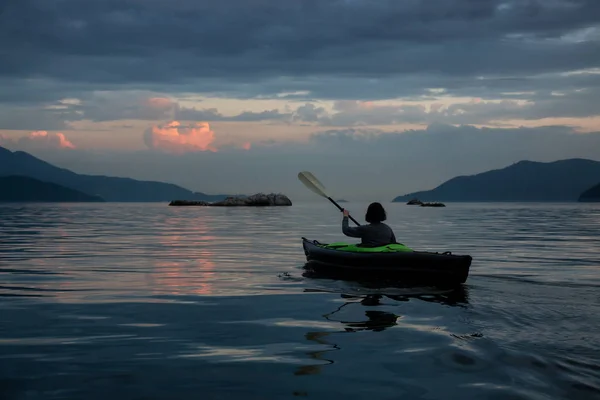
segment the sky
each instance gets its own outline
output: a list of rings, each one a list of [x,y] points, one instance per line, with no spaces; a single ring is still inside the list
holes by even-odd
[[[520,160],[549,161],[576,157],[600,160],[600,2],[596,0],[231,0],[224,2],[193,0],[0,0],[0,145],[13,150],[24,150],[56,165],[78,172],[171,182],[204,193],[282,192],[294,199],[313,199],[296,177],[299,171],[312,171],[336,197],[364,201],[389,201],[395,196],[434,187],[455,176],[502,168]]]

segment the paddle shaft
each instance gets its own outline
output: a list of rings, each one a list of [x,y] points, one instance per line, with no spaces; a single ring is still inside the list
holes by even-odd
[[[328,195],[327,199],[331,201],[331,202],[341,211],[345,210],[336,202],[330,197]],[[361,226],[360,225],[353,217],[349,215],[350,220],[352,220],[357,226]]]
[[[342,212],[345,210],[335,202],[331,197],[326,194],[326,189],[318,179],[311,173],[307,171],[302,172],[298,173],[298,177],[301,182],[308,188],[320,196],[327,198],[331,202]],[[349,215],[349,217],[357,226],[361,226],[353,217]]]

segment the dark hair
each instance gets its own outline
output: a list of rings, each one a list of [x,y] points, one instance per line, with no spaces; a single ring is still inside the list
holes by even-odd
[[[377,202],[374,202],[369,205],[366,213],[365,220],[370,223],[378,223],[386,220],[387,216],[386,217],[386,212],[381,204]]]

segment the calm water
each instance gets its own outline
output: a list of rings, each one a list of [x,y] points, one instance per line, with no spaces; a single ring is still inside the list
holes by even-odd
[[[600,399],[600,205],[562,204],[452,204],[442,209],[386,204],[398,240],[416,249],[472,254],[474,258],[470,276],[463,289],[445,293],[433,288],[370,288],[357,283],[303,277],[301,236],[324,241],[341,241],[340,214],[328,201],[271,209],[170,207],[164,204],[116,204],[0,205],[0,399],[279,399],[305,397],[316,399]],[[347,207],[359,221],[367,204],[348,203]],[[372,302],[372,294],[382,295],[379,302]]]

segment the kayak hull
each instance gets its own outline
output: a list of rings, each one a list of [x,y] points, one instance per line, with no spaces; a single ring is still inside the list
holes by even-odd
[[[307,261],[305,268],[317,274],[336,278],[398,279],[403,281],[451,285],[465,283],[468,277],[472,259],[471,255],[454,255],[448,252],[443,253],[416,251],[382,252],[378,253],[368,252],[354,252],[323,248],[326,244],[313,240],[302,238],[302,242]]]

